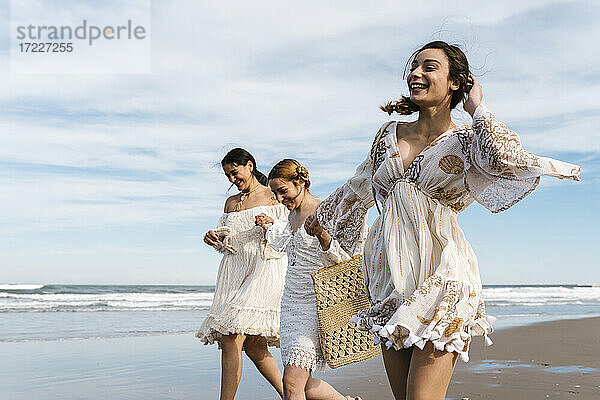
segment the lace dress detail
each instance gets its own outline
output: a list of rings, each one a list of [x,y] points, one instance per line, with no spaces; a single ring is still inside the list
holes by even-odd
[[[506,210],[534,190],[542,175],[578,180],[580,168],[575,165],[531,154],[522,148],[518,135],[510,130],[481,104],[474,113],[473,126],[462,125],[444,133],[418,155],[406,169],[398,152],[395,134],[386,134],[381,137],[388,155],[373,168],[373,153],[361,165],[354,176],[324,201],[316,212],[319,220],[333,237],[345,230],[342,221],[364,220],[364,210],[373,204],[373,191],[378,202],[383,205],[381,215],[375,220],[364,243],[363,265],[366,291],[373,305],[352,318],[359,328],[371,330],[389,348],[401,349],[415,345],[422,348],[429,339],[436,349],[459,353],[464,361],[468,361],[468,350],[472,336],[486,336],[493,331],[491,317],[486,316],[477,259],[457,221],[457,214],[476,201],[495,213]],[[347,249],[360,249],[358,242],[343,242]],[[396,132],[397,122],[386,126],[390,132]],[[359,187],[352,182],[362,182]]]
[[[282,204],[272,206],[261,206],[237,212],[225,213],[218,222],[217,232],[225,238],[216,250],[224,254],[219,269],[213,303],[196,336],[205,344],[212,344],[216,341],[219,345],[223,335],[234,334],[257,335],[265,337],[269,346],[279,346],[280,301],[282,293],[287,262],[286,253],[276,251],[266,242],[263,229],[255,225],[255,216],[263,212],[278,221],[287,220],[288,211]]]
[[[267,230],[266,237],[270,245],[277,250],[286,250],[289,259],[281,305],[280,340],[283,365],[291,365],[311,371],[324,369],[325,363],[320,345],[319,336],[315,294],[311,274],[325,266],[334,265],[351,257],[333,239],[328,251],[321,250],[318,239],[307,234],[303,226],[292,234],[289,223],[277,222]]]

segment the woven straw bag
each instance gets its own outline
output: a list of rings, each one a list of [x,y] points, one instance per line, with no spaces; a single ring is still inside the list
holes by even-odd
[[[361,311],[371,306],[364,290],[362,267],[362,255],[357,255],[348,260],[333,266],[323,268],[312,274],[316,299],[321,350],[327,363],[331,368],[335,368],[369,359],[381,353],[381,348],[373,343],[374,333],[359,330],[353,325],[348,322],[351,317]]]

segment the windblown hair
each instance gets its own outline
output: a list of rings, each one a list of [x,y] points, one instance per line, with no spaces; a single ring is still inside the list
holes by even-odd
[[[249,161],[252,162],[253,168],[252,173],[256,178],[261,185],[267,185],[268,181],[266,176],[257,169],[257,164],[254,157],[250,153],[244,149],[240,148],[234,148],[227,153],[220,163],[222,167],[228,164],[243,166],[247,165]]]
[[[307,191],[311,185],[308,169],[294,159],[283,159],[274,166],[269,173],[268,178],[269,180],[278,178],[297,183],[304,182]]]
[[[469,66],[467,58],[463,51],[457,45],[451,45],[442,41],[434,41],[426,44],[412,54],[405,66],[403,78],[406,78],[408,69],[418,54],[422,51],[428,49],[439,49],[443,50],[449,62],[449,79],[459,81],[459,88],[453,92],[450,107],[452,111],[458,104],[465,100],[471,87],[468,81],[470,74]],[[403,96],[400,101],[391,101],[379,108],[390,115],[394,112],[404,115],[409,115],[420,110],[419,106],[411,101],[409,97]]]

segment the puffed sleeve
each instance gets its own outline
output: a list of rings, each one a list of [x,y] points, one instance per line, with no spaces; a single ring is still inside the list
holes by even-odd
[[[262,259],[266,260],[271,259],[277,259],[281,258],[286,255],[285,248],[285,244],[282,249],[280,243],[276,250],[269,242],[267,238],[267,231],[265,231],[265,238],[261,242],[261,255]],[[286,207],[282,205],[275,206],[277,207],[272,207],[273,211],[269,216],[275,220],[274,224],[278,224],[280,230],[282,225],[285,228],[287,224],[289,213]],[[278,241],[273,237],[278,235],[274,234],[273,229],[270,234],[271,236],[271,240]]]
[[[284,205],[280,204],[277,205],[273,207],[272,208],[272,212],[270,216],[275,220],[278,221],[283,221],[287,223],[289,216],[289,211]]]
[[[281,252],[285,251],[290,240],[292,236],[291,228],[288,223],[281,220],[275,220],[275,222],[269,227],[265,233],[265,237],[267,242],[272,248],[274,251]]]
[[[322,264],[326,267],[335,265],[341,263],[350,259],[351,257],[341,246],[337,240],[332,239],[328,250],[323,250],[319,245],[319,254]]]
[[[333,238],[337,240],[343,249],[349,253],[362,252],[368,229],[366,223],[368,209],[374,205],[371,189],[371,161],[369,156],[365,161],[358,166],[354,175],[343,185],[339,187],[320,204],[316,212],[317,218],[320,224]]]
[[[317,210],[316,215],[320,224],[339,244],[343,250],[350,254],[362,252],[368,231],[366,220],[368,211],[375,203],[372,191],[372,177],[374,172],[374,162],[378,167],[385,156],[386,150],[382,136],[389,134],[386,128],[390,125],[389,121],[379,129],[370,152],[366,159],[357,167],[354,175],[343,185],[339,187],[320,204]]]
[[[538,184],[541,176],[545,175],[565,179],[579,180],[580,166],[544,157],[537,156],[523,149],[519,136],[504,124],[498,121],[482,102],[474,112],[472,134],[462,137],[463,150],[467,162],[465,166],[465,185],[470,194],[480,203],[494,213],[506,210],[533,191]]]

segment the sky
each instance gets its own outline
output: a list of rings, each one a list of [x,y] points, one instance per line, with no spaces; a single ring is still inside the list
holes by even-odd
[[[322,199],[351,176],[356,166],[365,158],[376,130],[387,120],[412,117],[390,117],[377,107],[408,92],[401,73],[411,52],[433,39],[461,45],[482,87],[487,107],[521,137],[524,147],[530,152],[582,165],[581,183],[545,178],[535,192],[509,210],[494,215],[476,203],[459,215],[459,221],[478,257],[483,284],[600,283],[600,267],[597,257],[600,217],[600,53],[594,39],[600,37],[600,3],[593,1],[316,1],[290,2],[262,1],[151,1],[150,68],[141,73],[20,73],[11,69],[11,2],[0,0],[0,187],[0,283],[73,284],[214,284],[221,256],[202,242],[204,233],[215,226],[227,196],[234,194],[220,168],[220,160],[231,147],[243,146],[255,156],[259,170],[266,173],[281,158],[294,157],[310,169],[313,193]],[[51,1],[59,15],[77,19],[82,14],[102,19],[102,10],[120,11],[125,2],[80,0],[76,1]],[[40,1],[17,0],[30,7],[32,19],[43,12]],[[457,123],[470,121],[468,114],[458,109],[453,115]],[[128,2],[127,7],[148,5],[149,1]]]

